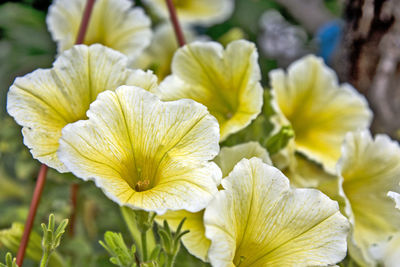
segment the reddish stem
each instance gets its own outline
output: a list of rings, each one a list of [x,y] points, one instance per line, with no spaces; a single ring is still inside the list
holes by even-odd
[[[39,172],[38,177],[34,191],[33,197],[31,202],[28,216],[25,225],[23,234],[17,255],[17,259],[16,261],[18,266],[22,266],[26,249],[27,247],[31,231],[36,214],[38,206],[41,196],[46,180],[46,176],[48,168],[46,165],[42,164]]]
[[[184,35],[178,19],[175,7],[172,1],[173,0],[166,0],[166,2],[169,12],[171,21],[173,25],[177,40],[180,47],[184,46],[186,42],[185,41]]]
[[[84,12],[82,17],[78,34],[76,40],[75,44],[81,44],[84,42],[85,36],[87,31],[94,5],[95,1],[96,0],[87,0]],[[69,234],[70,236],[74,236],[75,230],[75,222],[77,211],[77,197],[79,188],[79,184],[72,184],[70,188],[70,197],[72,209],[69,221]]]
[[[76,40],[76,44],[81,44],[85,41],[84,40],[89,23],[93,8],[95,1],[96,0],[87,0],[84,12],[82,18],[79,31]]]
[[[19,248],[17,254],[17,258],[16,262],[18,266],[22,267],[26,250],[29,240],[30,235],[33,225],[37,210],[45,183],[48,169],[46,165],[42,164],[39,172],[32,200],[30,206],[27,220],[26,221],[23,234]],[[90,18],[93,8],[95,0],[87,0],[78,35],[76,40],[76,44],[80,44],[83,43],[88,26]],[[76,202],[78,187],[77,183],[76,185],[72,185],[72,191],[71,195],[73,208],[72,219],[70,223],[70,228],[73,234],[74,221],[76,212]]]

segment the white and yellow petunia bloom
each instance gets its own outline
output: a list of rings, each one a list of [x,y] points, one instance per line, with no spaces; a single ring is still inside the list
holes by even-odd
[[[182,229],[185,230],[189,230],[190,232],[182,237],[182,241],[184,245],[192,255],[194,255],[204,261],[207,261],[207,253],[211,243],[209,239],[206,238],[203,220],[204,210],[194,213],[182,210],[180,211],[168,211],[166,214],[156,217],[156,221],[160,224],[162,224],[163,220],[167,220],[172,229],[175,230],[183,218],[187,218]],[[244,158],[249,159],[253,157],[259,157],[265,163],[269,163],[271,162],[267,151],[262,146],[256,142],[250,142],[230,147],[223,147],[218,155],[213,161],[222,169],[222,177],[226,177],[233,169],[233,168],[238,162]]]
[[[307,56],[291,64],[286,74],[283,70],[275,70],[270,72],[271,85],[274,93],[274,103],[283,125],[290,123],[295,133],[294,143],[296,149],[315,161],[322,163],[326,170],[333,173],[335,165],[340,156],[340,146],[347,132],[366,129],[370,124],[372,114],[364,97],[348,84],[339,85],[335,73],[324,64],[322,60],[313,56]]]
[[[378,266],[391,267],[398,267],[400,262],[400,232],[398,232],[388,240],[386,240],[377,244],[374,244],[374,246],[370,248],[371,255],[372,255],[374,259],[378,262]]]
[[[394,201],[396,209],[399,209],[400,211],[400,194],[392,191],[389,191],[387,195],[388,197],[392,198],[393,202]]]
[[[260,84],[261,75],[259,66],[257,61],[258,55],[254,44],[244,40],[231,42],[227,47],[225,51],[220,44],[213,42],[194,42],[179,49],[174,56],[172,64],[172,75],[167,77],[161,84],[157,93],[164,100],[174,100],[184,98],[192,99],[204,105],[209,109],[210,113],[216,117],[220,125],[221,141],[223,141],[227,136],[244,128],[260,113],[263,100],[263,90]]]
[[[291,185],[300,188],[316,188],[320,190],[331,198],[336,197],[338,193],[337,186],[337,176],[329,173],[324,170],[321,165],[320,165],[315,162],[310,160],[302,155],[296,153],[293,158],[289,167],[283,170],[283,173],[289,178]]]
[[[151,21],[145,14],[141,8],[132,8],[132,2],[128,0],[97,0],[94,5],[93,9],[83,43],[89,45],[98,43],[114,49],[126,55],[131,61],[137,57],[150,43],[151,37]],[[86,4],[86,0],[55,0],[50,7],[46,21],[50,32],[53,38],[57,42],[59,53],[72,47],[75,43],[79,30],[84,9]]]
[[[221,179],[221,172],[215,163],[209,162],[219,153],[219,128],[216,119],[209,114],[205,106],[188,99],[168,102],[161,102],[155,95],[138,87],[122,86],[114,91],[107,91],[100,94],[87,113],[88,120],[75,122],[63,128],[58,155],[72,173],[85,180],[94,180],[97,186],[101,188],[108,197],[121,205],[162,214],[167,210],[185,209],[194,213],[204,208],[214,196]]]
[[[62,53],[54,63],[52,69],[40,69],[16,79],[8,94],[7,111],[23,128],[24,142],[31,150],[32,155],[41,162],[61,172],[67,172],[66,167],[59,160],[56,154],[59,144],[59,139],[61,135],[61,129],[67,124],[86,118],[86,112],[99,93],[106,90],[113,90],[122,84],[135,85],[150,90],[157,85],[157,78],[150,72],[146,73],[140,70],[132,70],[127,68],[127,58],[118,52],[101,45],[93,45],[89,47],[84,45],[78,45],[69,50]]]
[[[349,250],[350,254],[360,265],[373,266],[377,265],[369,252],[372,245],[386,240],[391,236],[400,230],[400,212],[396,209],[392,200],[387,195],[388,191],[400,193],[399,179],[400,181],[400,147],[395,141],[391,141],[386,135],[378,135],[373,139],[368,131],[363,131],[347,134],[342,149],[342,156],[337,166],[337,170],[339,175],[339,188],[341,196],[345,201],[344,214],[348,217],[351,224],[351,234],[349,237]]]
[[[219,191],[212,202],[207,206],[204,216],[206,235],[211,241],[208,257],[213,266],[311,266],[323,266],[335,264],[343,259],[346,254],[346,237],[349,229],[348,222],[340,212],[337,202],[333,201],[316,189],[291,189],[287,178],[276,168],[264,163],[259,159],[253,158],[249,160],[244,159],[238,163],[228,177],[222,180],[223,190]]]
[[[171,64],[173,56],[175,52],[179,47],[176,39],[175,34],[171,25],[167,23],[163,23],[155,28],[153,37],[151,43],[141,55],[135,60],[131,66],[135,68],[146,69],[151,68],[160,80],[161,81],[167,76],[171,73]],[[195,39],[195,33],[189,28],[186,27],[183,29],[186,41],[186,42],[190,42]]]
[[[178,17],[181,22],[185,24],[187,23],[208,26],[218,23],[222,22],[229,18],[233,11],[234,7],[234,0],[172,0],[173,3],[177,12]],[[165,19],[169,19],[169,14],[165,0],[144,0],[143,2],[147,5],[160,17]]]

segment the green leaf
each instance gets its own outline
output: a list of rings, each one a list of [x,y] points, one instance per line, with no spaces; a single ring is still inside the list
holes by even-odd
[[[24,227],[21,223],[13,223],[11,227],[12,228],[0,230],[0,244],[9,250],[13,253],[17,253],[21,238],[23,233]],[[26,256],[36,262],[40,261],[42,257],[42,252],[41,239],[40,235],[36,232],[32,230],[29,240],[28,246],[26,252]],[[50,257],[49,262],[49,266],[58,266],[62,267],[65,266],[64,262],[65,262],[61,255],[54,251]]]
[[[11,253],[8,252],[5,257],[5,264],[0,263],[0,267],[18,267],[18,265],[16,263],[16,258],[13,258]]]
[[[110,258],[110,262],[121,267],[136,267],[136,255],[135,257],[136,248],[133,244],[130,250],[124,241],[121,233],[115,233],[108,230],[104,235],[104,241],[99,241],[100,245],[104,247],[111,256]]]
[[[121,207],[120,209],[126,224],[133,238],[136,245],[140,248],[142,247],[141,240],[141,234],[137,224],[136,214],[135,211],[127,207]],[[147,245],[147,252],[149,256],[155,248],[156,247],[156,243],[153,231],[147,231],[146,233]]]
[[[275,154],[285,147],[288,143],[290,139],[294,137],[294,132],[291,126],[287,125],[288,126],[282,126],[278,133],[275,134],[270,137],[264,142],[263,146],[266,147],[270,155],[274,155]]]

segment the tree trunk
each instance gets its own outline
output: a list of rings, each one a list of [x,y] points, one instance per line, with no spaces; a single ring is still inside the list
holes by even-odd
[[[372,127],[372,132],[383,132],[389,134],[392,138],[399,139],[400,121],[400,8],[400,0],[347,0],[345,12],[346,25],[342,48],[340,54],[337,58],[335,65],[341,79],[349,82],[363,94],[367,97],[375,115]]]

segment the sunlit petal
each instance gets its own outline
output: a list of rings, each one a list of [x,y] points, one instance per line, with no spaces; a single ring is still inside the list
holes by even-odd
[[[167,75],[171,74],[171,65],[173,56],[175,52],[178,48],[178,44],[175,35],[174,31],[171,25],[166,23],[160,25],[155,28],[153,37],[151,43],[141,55],[133,62],[131,66],[135,68],[148,69],[152,69],[161,82]],[[186,42],[189,43],[195,39],[195,35],[194,31],[187,27],[184,27],[183,30]]]
[[[69,123],[86,118],[86,112],[99,93],[106,90],[115,90],[118,86],[126,84],[139,86],[149,90],[153,89],[151,80],[157,84],[156,77],[149,72],[127,69],[127,58],[118,52],[100,45],[93,45],[89,47],[84,45],[79,45],[61,54],[55,62],[52,69],[40,69],[16,79],[8,94],[7,111],[23,128],[24,142],[31,150],[33,157],[53,168],[61,172],[68,171],[58,159],[56,153],[62,128]]]
[[[364,131],[347,134],[342,150],[342,156],[337,167],[340,178],[340,192],[346,203],[344,210],[350,221],[352,226],[352,232],[349,238],[349,249],[351,256],[357,260],[360,264],[367,264],[372,265],[376,264],[369,253],[369,249],[372,244],[386,240],[392,235],[400,230],[400,212],[396,209],[392,200],[386,195],[390,191],[400,193],[399,178],[400,180],[400,147],[396,142],[391,140],[386,135],[377,135],[374,140],[368,131]]]
[[[297,61],[291,65],[286,73],[282,70],[275,70],[270,73],[271,83],[275,97],[276,107],[284,120],[290,123],[295,133],[295,142],[296,150],[300,151],[312,159],[323,164],[328,171],[334,173],[334,167],[340,156],[340,146],[347,132],[367,128],[371,120],[372,114],[364,97],[348,84],[339,85],[335,73],[324,64],[322,60],[313,56],[308,56]]]
[[[268,153],[265,148],[264,148],[257,142],[249,142],[230,147],[223,147],[218,155],[214,160],[214,161],[221,169],[223,177],[228,176],[238,162],[244,158],[249,159],[253,157],[257,157],[261,159],[265,163],[271,164],[271,160]]]
[[[138,55],[149,45],[151,37],[151,20],[146,16],[141,8],[132,8],[132,1],[126,0],[96,0],[90,19],[88,29],[85,36],[84,43],[88,45],[96,43],[99,43],[125,54],[132,60]],[[58,44],[58,51],[61,52],[70,48],[75,44],[86,2],[85,0],[57,0],[50,6],[47,18],[47,24],[50,32],[53,38]]]
[[[221,172],[215,164],[208,161],[215,157],[219,150],[219,131],[217,122],[214,117],[210,116],[205,107],[191,100],[182,100],[170,102],[162,102],[154,95],[138,87],[121,86],[115,91],[108,91],[100,94],[87,113],[89,120],[69,124],[63,129],[58,155],[72,173],[85,180],[92,179],[112,199],[121,205],[126,205],[132,208],[163,213],[168,209],[173,210],[185,209],[192,212],[196,212],[204,208],[213,197],[221,178]]]
[[[185,211],[169,211],[165,214],[155,218],[160,224],[163,220],[167,220],[174,230],[177,228],[181,220],[186,217],[186,220],[183,226],[183,230],[189,230],[191,231],[182,238],[183,243],[190,253],[198,257],[204,261],[207,260],[207,253],[210,246],[210,240],[206,238],[203,220],[204,210],[196,213],[192,213]],[[256,142],[250,142],[241,144],[231,147],[223,147],[218,155],[213,161],[221,168],[223,177],[227,176],[232,171],[234,166],[241,160],[245,158],[249,159],[253,157],[259,157],[266,163],[270,163],[270,159],[267,151]]]
[[[222,184],[225,190],[219,191],[214,199],[206,209],[204,216],[206,235],[211,241],[208,257],[213,266],[246,266],[316,266],[333,264],[338,262],[346,256],[346,237],[348,230],[348,222],[340,213],[337,203],[331,200],[325,195],[315,189],[291,189],[287,178],[277,169],[255,158],[249,160],[245,159],[238,163],[228,177],[222,180]]]
[[[217,0],[219,1],[211,0],[173,0],[173,2],[179,18],[182,23],[190,23],[202,25],[207,26],[218,23],[222,22],[228,18],[231,14],[233,10],[234,6],[234,0]],[[161,17],[167,19],[169,18],[169,15],[165,0],[144,0],[143,2],[145,3]]]
[[[244,128],[260,113],[263,99],[262,98],[263,90],[260,84],[261,75],[257,60],[258,56],[255,45],[249,42],[242,40],[231,42],[227,47],[225,51],[220,44],[213,42],[195,42],[180,49],[175,54],[172,65],[172,75],[168,77],[161,83],[159,92],[156,93],[164,100],[172,100],[184,98],[192,99],[208,107],[211,114],[215,116],[220,124],[221,140],[224,140],[227,136]]]

